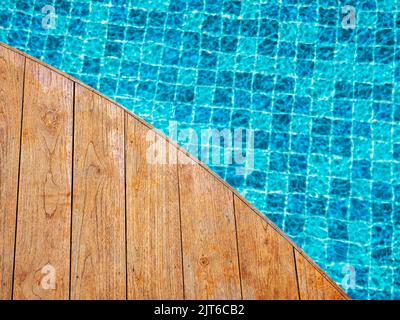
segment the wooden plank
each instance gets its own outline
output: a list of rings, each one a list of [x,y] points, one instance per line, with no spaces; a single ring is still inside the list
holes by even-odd
[[[172,162],[166,165],[153,165],[147,157],[152,141],[148,139],[148,128],[111,102],[81,85],[77,85],[76,135],[73,139],[73,108],[74,82],[31,59],[27,59],[24,85],[24,56],[0,45],[0,282],[0,299],[67,299],[70,292],[73,299],[122,299],[126,297],[128,278],[130,299],[156,299],[288,299],[292,298],[313,299],[344,299],[348,297],[342,291],[270,226],[266,223],[222,182],[184,154],[179,152],[179,168]],[[298,285],[297,291],[291,291],[295,282],[292,261],[296,261]],[[125,151],[128,157],[127,176],[125,180]],[[128,202],[125,198],[125,181],[129,191]],[[127,226],[125,222],[125,202],[127,206]],[[74,171],[74,189],[72,189],[72,171]],[[71,209],[71,191],[75,196]],[[129,139],[124,150],[125,138]],[[14,292],[12,286],[14,268]],[[129,254],[127,264],[126,249]],[[20,175],[18,169],[20,156]]]
[[[295,249],[295,254],[297,270],[299,284],[300,296],[300,300],[344,300],[345,298],[334,285],[327,280],[315,267],[296,250]]]
[[[20,182],[14,283],[14,299],[68,299],[69,277],[71,199],[72,136],[73,120],[73,83],[64,77],[37,63],[27,59],[26,62],[23,124],[21,154]]]
[[[76,83],[75,102],[74,170],[73,200],[72,269],[71,299],[126,299],[125,214],[124,149],[124,112],[109,101],[81,86]]]
[[[292,245],[259,216],[241,200],[235,195],[235,212],[237,220],[239,256],[242,283],[243,299],[272,300],[270,299],[295,300],[299,299],[295,263]]]
[[[185,295],[186,299],[241,299],[240,279],[236,241],[235,219],[233,209],[233,194],[223,184],[179,150],[178,157],[182,230]]]
[[[11,299],[12,293],[13,269],[15,238],[16,216],[19,160],[23,89],[24,65],[25,61],[24,57],[0,46],[0,300],[7,299]]]
[[[165,138],[155,135],[154,131],[149,129],[131,116],[127,115],[126,127],[127,131],[126,170],[127,192],[127,229],[128,299],[183,299],[183,286],[179,202],[176,156],[176,148],[171,146],[171,154],[169,153],[170,147]],[[165,156],[165,160],[157,156]]]

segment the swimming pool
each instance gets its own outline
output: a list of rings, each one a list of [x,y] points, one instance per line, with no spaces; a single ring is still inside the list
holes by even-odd
[[[40,59],[72,75],[116,100],[166,133],[204,161],[216,172],[239,191],[281,228],[354,298],[371,299],[400,299],[400,99],[399,93],[400,71],[400,14],[397,1],[287,0],[228,1],[224,0],[166,0],[141,1],[137,0],[45,1],[3,1],[0,6],[0,40]],[[216,146],[208,138],[200,139],[211,128],[229,135],[228,144],[222,143]],[[207,160],[211,148],[222,156],[218,161]]]

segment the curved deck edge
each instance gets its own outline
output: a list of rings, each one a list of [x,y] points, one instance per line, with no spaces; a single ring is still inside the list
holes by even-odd
[[[105,95],[71,76],[47,64],[40,60],[30,56],[21,51],[6,44],[0,42],[0,46],[16,53],[47,68],[84,88],[89,91],[121,109],[130,116],[139,122],[147,128],[155,132],[157,136],[165,140],[169,144],[173,146],[201,167],[206,170],[206,172],[214,177],[217,181],[223,185],[234,194],[234,199],[236,198],[243,202],[247,208],[260,218],[288,242],[294,249],[294,257],[298,255],[304,258],[324,279],[328,281],[331,286],[335,288],[344,299],[351,299],[326,273],[300,248],[280,229],[270,220],[248,201],[235,189],[221,178],[205,164],[196,158],[179,145],[153,126],[118,103]],[[296,258],[297,263],[296,268],[304,267],[306,266],[299,266],[299,263]]]

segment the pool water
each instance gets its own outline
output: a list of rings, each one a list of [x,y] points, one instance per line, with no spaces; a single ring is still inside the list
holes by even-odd
[[[0,6],[0,40],[48,63],[70,74],[114,99],[164,132],[195,154],[198,149],[210,147],[211,141],[193,139],[209,128],[227,130],[232,134],[243,128],[246,138],[240,137],[247,153],[243,161],[228,161],[211,162],[199,155],[216,172],[240,192],[285,232],[355,299],[400,299],[400,71],[400,14],[398,0],[242,0],[93,0],[89,1],[67,0],[54,1],[2,0]],[[237,147],[220,143],[217,149],[223,156]]]

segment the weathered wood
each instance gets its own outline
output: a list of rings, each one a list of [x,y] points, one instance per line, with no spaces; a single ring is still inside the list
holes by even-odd
[[[235,196],[235,211],[237,222],[239,257],[242,283],[243,299],[250,299],[267,300],[274,299],[299,299],[297,284],[295,263],[292,245],[276,231],[262,219],[241,200]]]
[[[296,261],[300,295],[300,300],[344,300],[346,297],[331,283],[308,261],[295,249],[295,255]]]
[[[13,268],[15,237],[17,197],[19,162],[21,122],[23,90],[24,66],[25,58],[21,55],[8,50],[0,46],[0,300],[11,298],[12,294]]]
[[[127,128],[126,171],[127,193],[127,223],[128,299],[183,299],[183,287],[179,201],[176,158],[176,148],[172,147],[170,154],[168,142],[162,137],[155,135],[154,131],[149,129],[131,116],[127,115],[126,130]],[[164,159],[157,157],[166,155]]]
[[[75,90],[75,114],[73,208],[72,235],[72,274],[71,299],[125,299],[126,293],[125,212],[124,149],[124,111],[78,84]]]
[[[240,279],[236,238],[235,221],[233,209],[233,193],[214,177],[179,150],[178,155],[181,215],[182,225],[183,254],[185,289],[185,298],[190,299],[241,299]]]
[[[345,299],[349,297],[289,241],[231,188],[207,169],[182,151],[175,153],[177,146],[158,133],[157,140],[166,152],[166,164],[154,164],[149,157],[154,140],[148,138],[153,131],[145,122],[76,80],[0,43],[0,295],[0,299],[22,299],[176,299]],[[74,84],[76,88],[74,118]],[[24,58],[26,65],[24,82]]]
[[[68,299],[69,272],[71,200],[73,104],[73,82],[45,67],[28,59],[26,63],[24,94],[23,121],[18,216],[14,284],[14,299]]]

